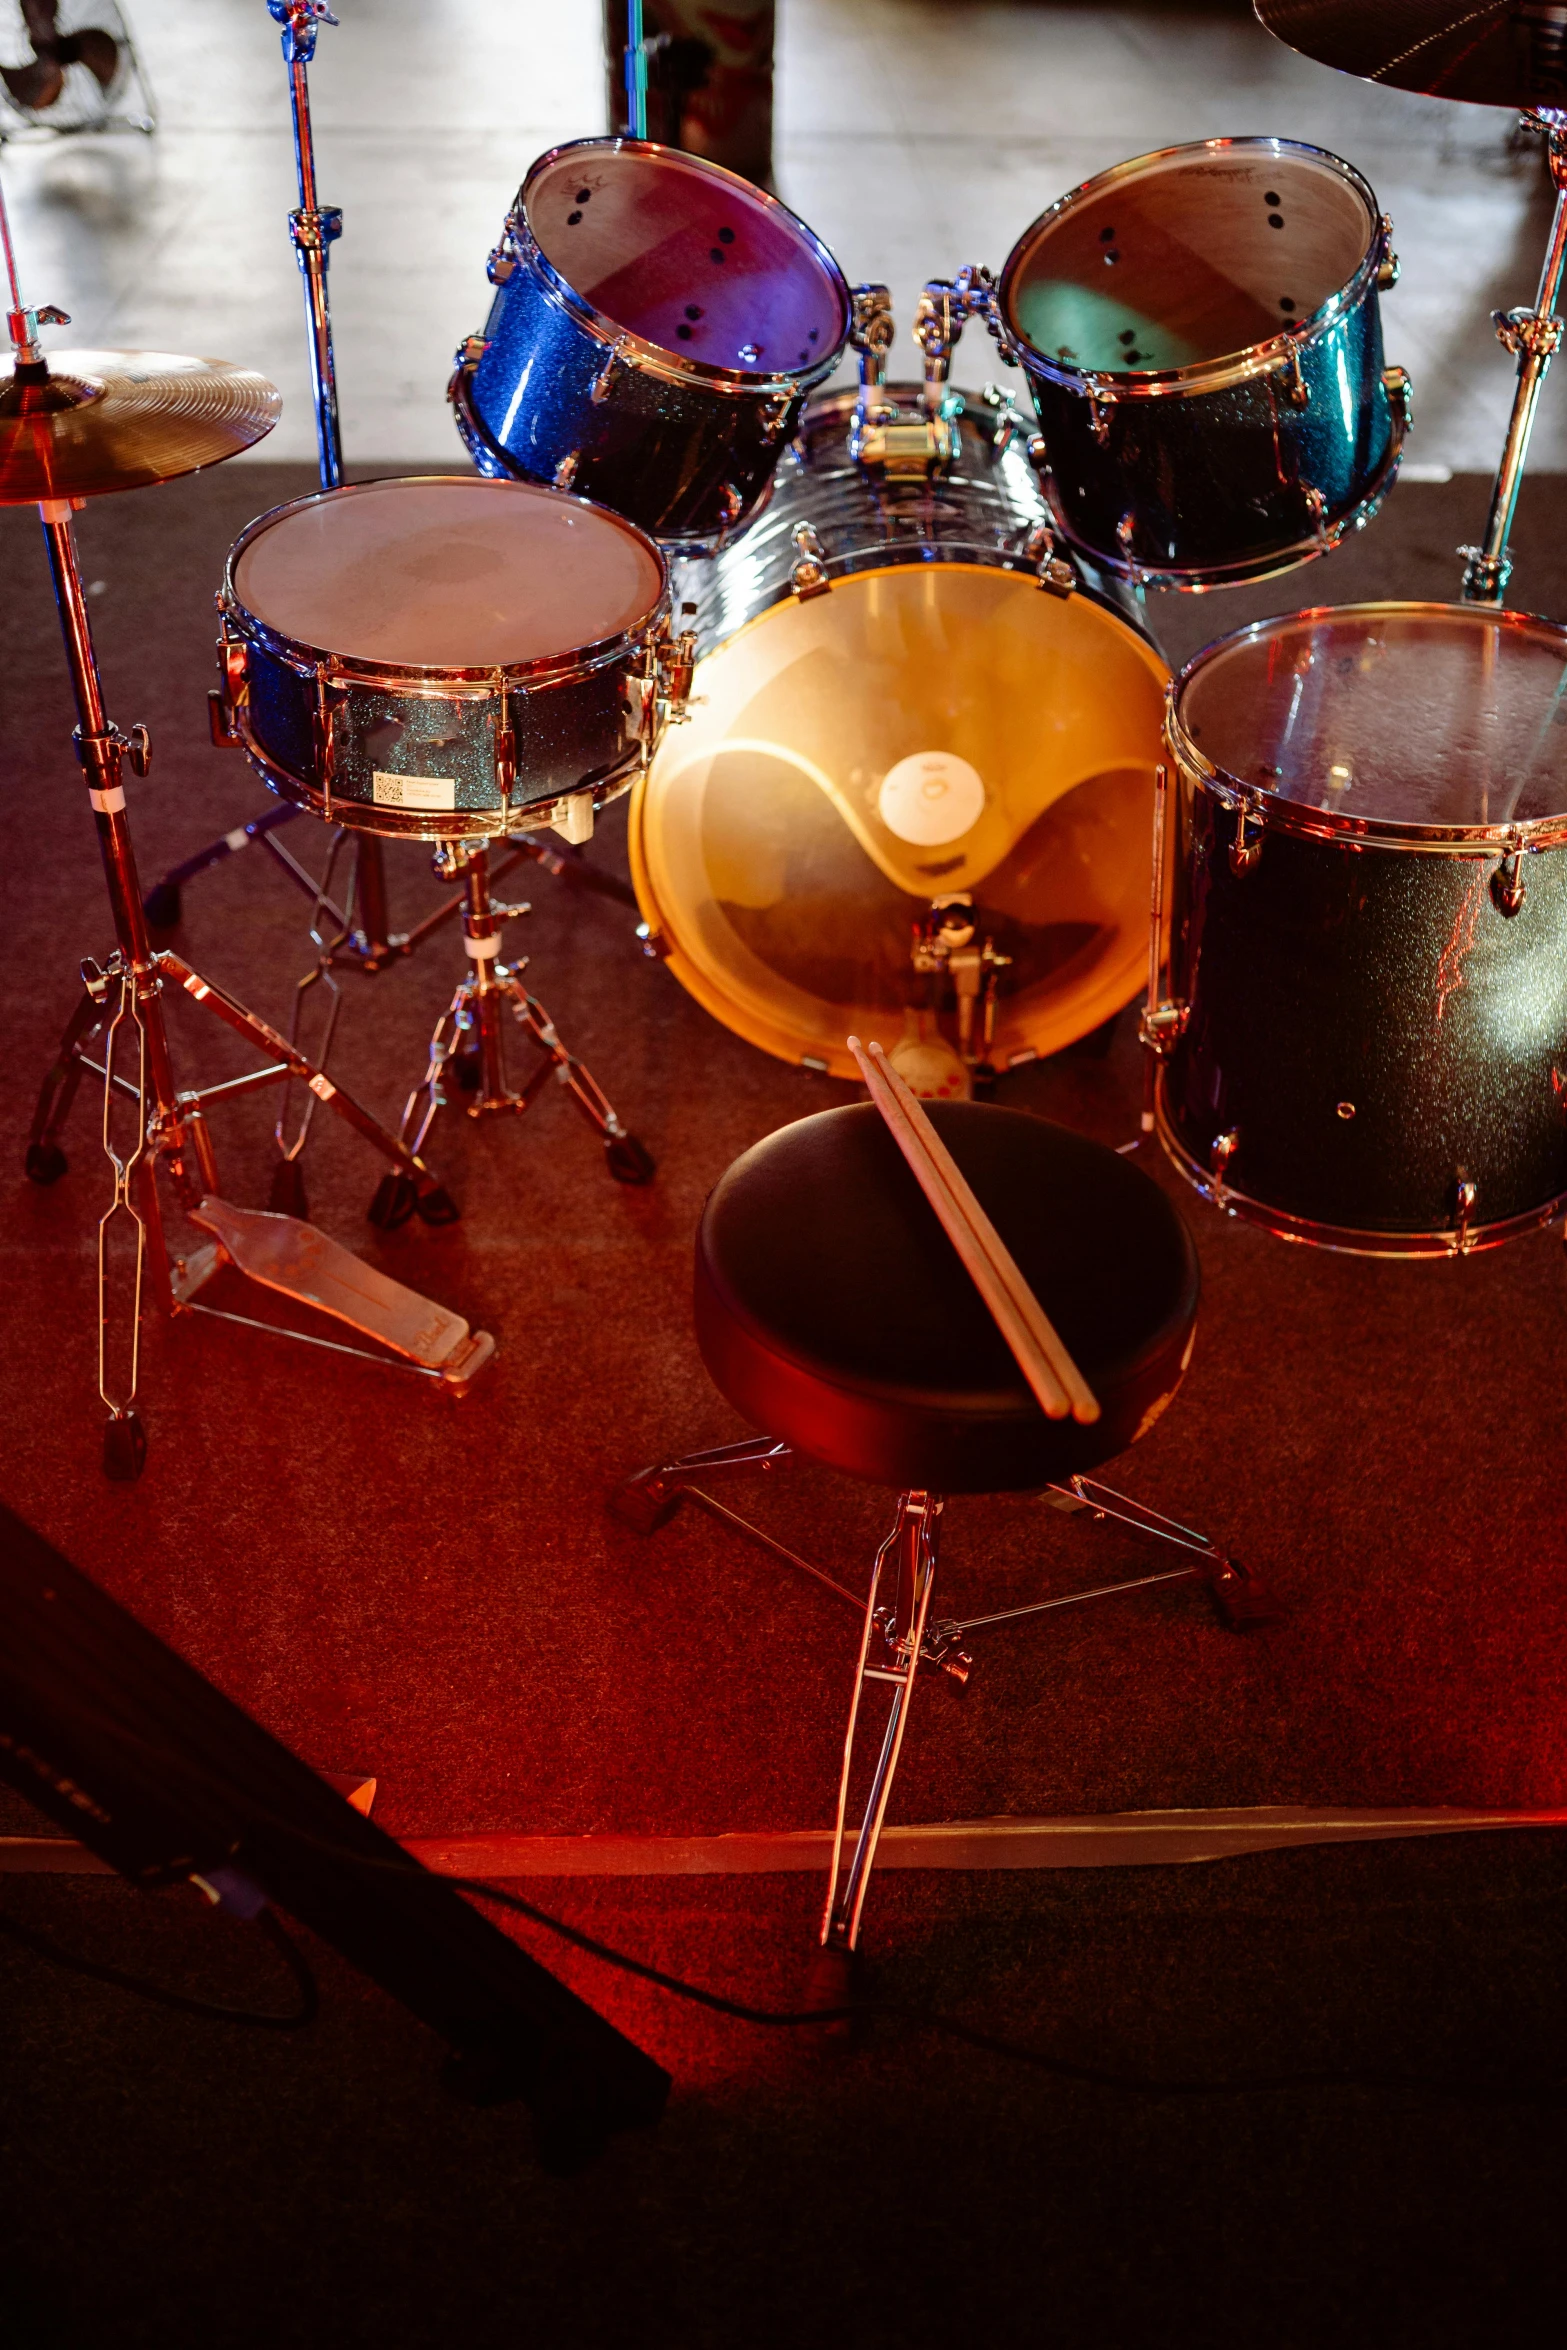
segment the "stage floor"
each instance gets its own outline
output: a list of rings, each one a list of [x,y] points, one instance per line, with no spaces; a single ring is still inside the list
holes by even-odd
[[[66,1181],[40,1192],[20,1175],[31,1097],[107,924],[36,520],[0,517],[9,588],[0,625],[0,978],[12,1084],[0,1109],[3,1497],[314,1765],[378,1777],[377,1815],[394,1833],[679,1834],[820,1826],[829,1818],[856,1634],[848,1612],[690,1510],[645,1543],[605,1513],[614,1481],[656,1457],[743,1434],[706,1379],[689,1328],[690,1243],[705,1192],[742,1148],[851,1091],[768,1061],[713,1024],[637,946],[629,912],[533,875],[510,950],[660,1167],[646,1192],[610,1183],[590,1132],[551,1091],[520,1124],[445,1122],[430,1144],[463,1221],[381,1237],[364,1220],[379,1168],[323,1119],[306,1164],[319,1224],[497,1336],[497,1361],[460,1406],[407,1379],[188,1318],[147,1331],[148,1472],[130,1489],[100,1478],[92,1248],[107,1189],[91,1100],[78,1102]],[[1534,2338],[1503,2321],[1555,2242],[1540,2111],[1361,2090],[1148,2104],[1108,2098],[890,2024],[869,2056],[833,2059],[703,2021],[574,1957],[561,1968],[678,2073],[671,2121],[573,2189],[537,2180],[517,2117],[442,2109],[430,2044],[326,1959],[329,2018],[310,2042],[263,2048],[68,1983],[0,1944],[18,2038],[3,2207],[23,2342],[185,2340],[202,2314],[220,2340],[590,2342],[918,2341],[1175,2338],[1168,2312],[1205,2305],[1202,2340],[1436,2342]],[[1560,1507],[1567,1271],[1554,1233],[1459,1263],[1399,1266],[1296,1250],[1218,1216],[1150,1159],[1196,1235],[1206,1287],[1193,1366],[1176,1408],[1110,1477],[1255,1562],[1289,1609],[1278,1629],[1237,1640],[1191,1592],[1137,1597],[1005,1636],[979,1636],[968,1694],[921,1687],[895,1801],[904,1821],[1269,1803],[1561,1805],[1566,1784],[1567,1548]],[[1089,1875],[889,1878],[873,1892],[868,1933],[887,1990],[1083,2058],[1164,2077],[1365,2067],[1513,2081],[1561,2076],[1562,1855],[1555,1839],[1529,1837]],[[145,878],[266,805],[241,759],[206,743],[213,590],[227,544],[255,511],[311,486],[304,470],[253,465],[90,508],[79,527],[113,715],[152,724],[155,763],[129,794]],[[540,1887],[540,1896],[658,1962],[787,2006],[800,1994],[818,1889],[797,1877]],[[1450,595],[1485,488],[1406,484],[1363,541],[1291,580],[1154,614],[1172,657],[1261,610],[1365,594]],[[1136,1569],[1129,1543],[1026,1501],[965,1501],[952,1508],[942,1594],[965,1611]],[[304,960],[304,903],[254,848],[189,886],[180,951],[279,1023]],[[8,1881],[7,1906],[115,1962],[265,1986],[236,1934],[109,1884]],[[461,961],[452,941],[373,981],[344,975],[339,1072],[394,1118]],[[999,1098],[1118,1144],[1136,1131],[1141,1079],[1130,1011],[1105,1058],[1067,1055],[1008,1076]],[[769,1526],[856,1584],[889,1511],[884,1495],[803,1468],[756,1497]],[[1525,490],[1516,600],[1561,611],[1567,498],[1544,480]],[[265,1098],[250,1098],[217,1129],[227,1195],[264,1205],[272,1148]],[[174,1014],[183,1072],[210,1080],[242,1060],[184,1004]],[[399,922],[440,900],[421,851],[390,852]],[[623,813],[611,812],[589,855],[622,871]],[[314,859],[325,838],[306,817],[286,837]]]

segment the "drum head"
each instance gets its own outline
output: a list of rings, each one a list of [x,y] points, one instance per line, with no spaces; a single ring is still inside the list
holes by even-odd
[[[1026,233],[1006,265],[1001,292],[1008,321],[1034,351],[1075,371],[1109,374],[1178,370],[1238,355],[1311,318],[1354,278],[1372,243],[1377,223],[1364,184],[1334,157],[1306,148],[1278,150],[1273,142],[1221,141],[1145,157],[1100,176],[1055,207]]]
[[[664,592],[665,572],[659,552],[631,525],[601,508],[529,484],[437,476],[350,486],[304,501],[254,525],[233,564],[233,589],[241,605],[267,629],[297,645],[368,666],[445,670],[513,667],[551,660],[618,638],[652,617]]]
[[[685,361],[715,370],[768,377],[815,370],[841,347],[848,329],[847,295],[840,275],[810,232],[786,208],[732,175],[672,150],[607,142],[582,144],[538,166],[523,191],[527,224],[550,267],[603,321]]]
[[[1207,765],[1278,800],[1357,824],[1484,829],[1567,813],[1567,631],[1539,618],[1481,607],[1389,604],[1312,610],[1268,620],[1206,650],[1184,672],[1175,698],[1178,729]]]
[[[671,730],[632,801],[631,842],[637,891],[682,983],[728,1027],[779,1057],[856,1075],[845,1041],[851,1031],[891,1046],[913,1027],[930,985],[911,966],[912,930],[938,897],[972,893],[976,937],[1013,959],[1000,973],[995,1061],[1054,1050],[1095,1028],[1132,997],[1146,968],[1151,800],[1166,672],[1148,642],[1089,596],[1051,597],[1027,574],[950,562],[850,574],[817,598],[776,604],[699,664],[691,724]]]

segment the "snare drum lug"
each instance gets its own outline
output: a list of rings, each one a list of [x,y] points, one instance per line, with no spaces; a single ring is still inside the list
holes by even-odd
[[[509,802],[516,780],[517,770],[515,730],[507,723],[497,726],[494,738],[494,759],[497,787],[503,800]]]
[[[665,717],[669,723],[683,723],[690,717],[689,700],[694,673],[697,639],[694,631],[686,630],[660,647],[658,655],[658,681],[659,695],[665,706]]]
[[[1378,267],[1377,284],[1379,292],[1391,291],[1398,284],[1401,273],[1401,263],[1398,254],[1392,249],[1393,223],[1390,215],[1383,213],[1380,220],[1380,228],[1385,249]]]
[[[1469,1253],[1473,1245],[1470,1228],[1474,1209],[1477,1201],[1477,1184],[1468,1178],[1464,1169],[1460,1166],[1456,1171],[1456,1222],[1452,1245],[1452,1253],[1458,1255]]]
[[[569,490],[573,484],[580,462],[580,451],[573,451],[559,461],[552,476],[553,486],[562,491]]]
[[[761,422],[761,437],[764,442],[770,444],[777,441],[783,434],[789,419],[793,402],[793,395],[787,393],[776,396],[764,404],[760,412]]]
[[[467,336],[459,345],[454,355],[454,366],[458,371],[475,368],[489,347],[488,338],[481,334]]]
[[[214,746],[222,748],[243,748],[242,738],[237,730],[232,709],[221,689],[209,689],[208,697],[210,738]]]
[[[1332,544],[1326,524],[1326,497],[1322,490],[1314,486],[1307,486],[1304,491],[1304,501],[1311,519],[1311,523],[1321,549],[1326,551]]]
[[[1401,421],[1406,433],[1412,428],[1414,420],[1414,397],[1412,379],[1402,366],[1390,365],[1383,370],[1382,380],[1391,405]]]
[[[514,211],[506,216],[500,240],[488,256],[486,272],[490,283],[503,286],[514,273],[520,258],[515,241],[519,223]]]
[[[1526,892],[1521,876],[1519,852],[1513,851],[1503,856],[1490,879],[1490,894],[1499,912],[1508,919],[1516,915],[1524,904]]]
[[[1110,411],[1113,401],[1105,385],[1098,379],[1090,375],[1083,378],[1083,392],[1088,402],[1091,428],[1097,444],[1102,448],[1107,446],[1110,438]]]

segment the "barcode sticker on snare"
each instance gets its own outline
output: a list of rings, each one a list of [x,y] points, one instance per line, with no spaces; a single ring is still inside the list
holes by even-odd
[[[373,771],[373,800],[376,805],[405,808],[416,811],[454,811],[456,804],[456,784],[453,778],[416,776]]]

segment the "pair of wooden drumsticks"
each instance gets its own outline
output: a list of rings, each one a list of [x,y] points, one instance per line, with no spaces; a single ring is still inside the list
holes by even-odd
[[[1099,1403],[918,1099],[875,1042],[866,1047],[852,1035],[847,1041],[877,1107],[996,1323],[1046,1416],[1056,1421],[1070,1416],[1087,1425],[1100,1419]]]

